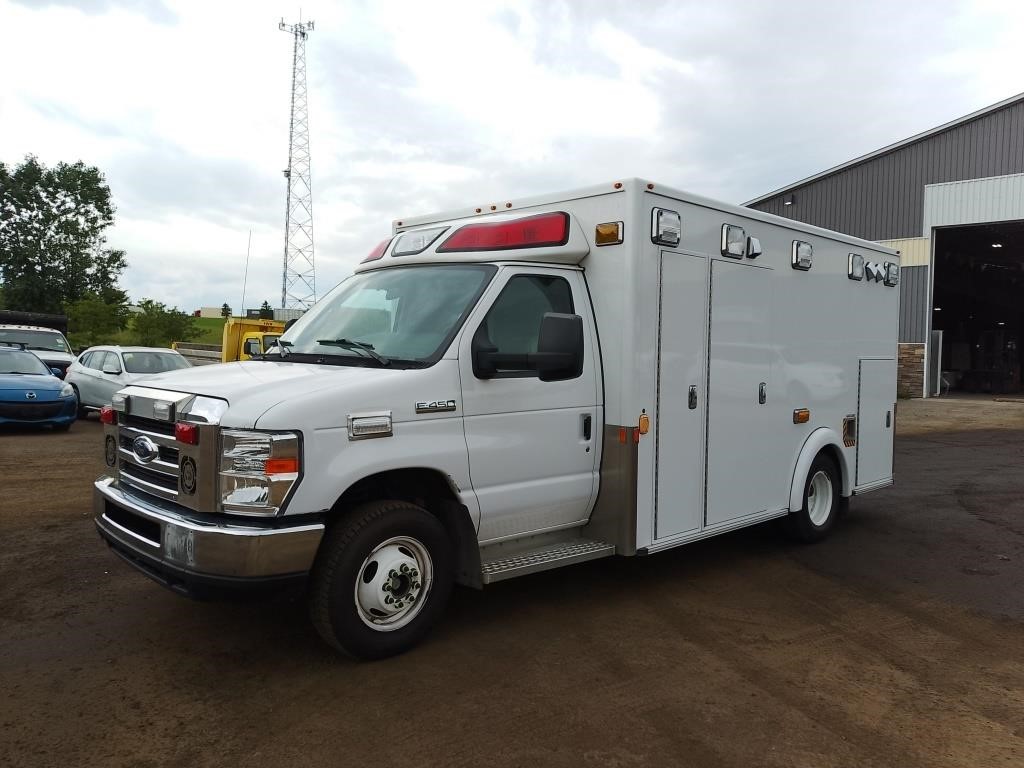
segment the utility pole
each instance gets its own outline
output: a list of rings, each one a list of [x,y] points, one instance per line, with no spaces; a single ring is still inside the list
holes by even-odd
[[[315,24],[311,21],[301,22],[301,14],[298,24],[286,24],[282,18],[278,28],[294,37],[288,167],[284,172],[287,182],[287,188],[281,308],[308,309],[316,300],[313,235],[312,200],[305,56],[305,41]]]

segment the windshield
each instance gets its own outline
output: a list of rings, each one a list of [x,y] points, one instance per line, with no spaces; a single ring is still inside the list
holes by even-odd
[[[180,355],[175,353],[133,352],[122,352],[125,372],[136,374],[154,374],[182,368],[189,367],[189,363]]]
[[[18,350],[0,349],[0,374],[52,375],[52,373],[41,360],[32,353]]]
[[[29,349],[70,353],[68,346],[62,334],[56,331],[13,329],[0,329],[0,341],[8,341],[24,343]]]
[[[375,364],[405,363],[428,365],[439,359],[496,270],[495,266],[474,264],[391,268],[357,274],[344,281],[301,318],[295,326],[282,336],[281,346],[272,351],[287,359],[290,353],[361,358]]]

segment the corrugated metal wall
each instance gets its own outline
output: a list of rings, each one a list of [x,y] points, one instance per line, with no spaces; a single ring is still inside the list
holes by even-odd
[[[924,343],[927,338],[927,314],[929,310],[929,266],[915,266],[913,267],[903,267],[900,271],[900,303],[899,342],[908,343]]]
[[[1024,173],[1024,101],[1018,101],[976,119],[837,172],[786,192],[795,196],[794,204],[785,206],[782,194],[756,204],[753,208],[872,240],[886,240],[921,236],[925,188],[928,184]]]
[[[1024,219],[1024,173],[993,178],[968,180],[931,185],[925,188],[923,212],[924,232],[930,232],[933,227],[1007,221]]]

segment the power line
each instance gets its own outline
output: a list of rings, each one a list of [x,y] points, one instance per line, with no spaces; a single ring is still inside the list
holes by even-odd
[[[305,42],[314,25],[313,21],[286,24],[282,18],[278,28],[294,36],[288,168],[283,172],[287,180],[287,188],[281,308],[308,309],[316,300],[313,234],[312,200],[305,56]]]

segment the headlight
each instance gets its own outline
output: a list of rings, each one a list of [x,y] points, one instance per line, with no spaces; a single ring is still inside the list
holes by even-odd
[[[223,430],[220,477],[221,511],[228,513],[256,515],[274,515],[282,508],[299,477],[301,460],[299,435],[295,433],[269,433],[245,430]]]
[[[70,397],[74,395],[74,389],[70,383],[64,383],[60,391],[60,397]]]

